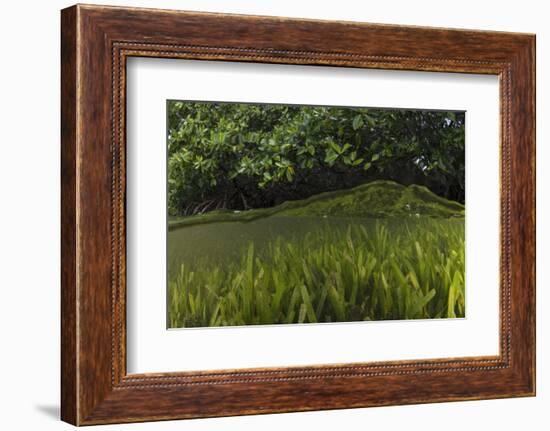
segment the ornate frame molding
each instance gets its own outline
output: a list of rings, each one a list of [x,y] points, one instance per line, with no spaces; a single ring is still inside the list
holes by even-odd
[[[398,404],[533,395],[535,370],[534,283],[535,260],[534,115],[534,36],[516,34],[302,20],[78,5],[62,11],[62,386],[62,419],[74,424],[89,424]],[[500,76],[501,132],[501,211],[500,354],[495,357],[444,358],[435,360],[343,364],[320,366],[126,375],[125,267],[125,137],[126,59],[132,56],[296,64],[493,74]],[[323,38],[327,33],[338,34],[338,39]],[[215,33],[202,30],[205,26],[218,29]],[[258,35],[256,29],[271,29]]]

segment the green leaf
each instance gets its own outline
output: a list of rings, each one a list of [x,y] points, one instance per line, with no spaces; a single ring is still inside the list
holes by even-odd
[[[354,130],[356,130],[360,129],[363,125],[364,124],[361,115],[356,115],[358,116],[355,116],[352,122],[352,126]]]
[[[301,285],[301,290],[303,302],[305,305],[307,313],[307,316],[310,323],[317,323],[317,319],[311,301],[308,291],[305,285]]]
[[[293,178],[293,177],[292,173],[290,169],[287,169],[285,172],[286,177],[289,182],[292,182]]]

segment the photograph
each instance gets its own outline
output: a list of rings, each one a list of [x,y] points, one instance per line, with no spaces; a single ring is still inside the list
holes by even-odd
[[[417,319],[465,318],[465,111],[389,108],[297,105],[167,100],[167,328],[187,328],[285,324],[304,324]]]
[[[37,3],[33,14],[21,6],[21,20],[12,19],[10,63],[6,106],[12,115],[6,149],[22,153],[7,157],[5,186],[19,198],[6,206],[9,253],[5,325],[22,354],[6,355],[10,394],[22,399],[8,413],[6,429],[62,429],[66,424],[181,429],[184,419],[190,427],[250,430],[365,428],[432,430],[448,424],[459,430],[479,427],[480,412],[500,431],[543,421],[549,399],[537,391],[550,380],[539,375],[541,318],[536,287],[545,284],[536,256],[544,236],[545,193],[537,203],[537,190],[550,170],[537,171],[536,115],[546,118],[535,90],[550,74],[539,73],[550,31],[539,3],[514,4],[498,13],[478,1],[452,8],[421,8],[408,2],[312,6],[307,2],[258,2],[257,8],[201,1],[177,11],[172,4],[129,4],[113,5]],[[32,117],[38,137],[26,140],[30,99],[48,107]],[[36,241],[37,232],[46,235],[42,249]],[[33,229],[38,215],[46,228]],[[46,289],[48,276],[58,291]],[[19,250],[22,264],[11,264]]]

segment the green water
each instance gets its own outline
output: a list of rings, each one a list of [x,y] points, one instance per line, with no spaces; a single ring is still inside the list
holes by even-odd
[[[390,181],[378,180],[349,189],[320,193],[301,200],[287,201],[274,207],[253,209],[246,211],[237,211],[221,210],[184,217],[170,217],[169,222],[169,229],[173,230],[178,228],[200,224],[228,222],[248,222],[268,217],[316,217],[320,219],[327,217],[332,219],[345,217],[359,219],[393,218],[398,219],[408,219],[415,216],[443,219],[464,217],[464,205],[448,200],[436,195],[425,187],[414,185],[406,186]]]
[[[227,222],[192,225],[170,231],[168,235],[168,295],[170,327],[233,326],[282,323],[308,323],[344,321],[463,317],[465,312],[464,268],[464,220],[414,217],[374,219],[368,218],[350,218],[273,216],[246,222]]]
[[[243,211],[223,211],[169,220],[168,245],[168,281],[169,327],[227,326],[284,323],[309,323],[345,321],[463,317],[465,312],[464,263],[464,205],[438,197],[425,188],[414,186],[407,187],[387,181],[376,181],[353,189],[322,193],[300,201],[287,202],[272,208]]]
[[[254,246],[257,254],[262,255],[264,251],[275,239],[280,238],[284,240],[293,241],[308,234],[319,232],[327,228],[335,231],[344,232],[349,225],[361,225],[369,230],[373,229],[376,219],[369,218],[335,217],[330,218],[301,216],[295,217],[280,217],[274,216],[259,219],[248,222],[228,222],[201,224],[176,229],[168,232],[168,262],[169,280],[178,272],[181,264],[185,263],[193,267],[205,258],[221,265],[237,261],[242,257],[243,252],[251,242]],[[386,219],[381,221],[397,234],[402,224],[401,220]]]

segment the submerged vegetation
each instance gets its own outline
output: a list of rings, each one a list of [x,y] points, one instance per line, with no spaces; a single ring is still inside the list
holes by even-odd
[[[369,224],[351,223],[346,228],[337,228],[329,224],[320,225],[304,235],[291,238],[276,237],[261,251],[251,242],[243,246],[240,252],[241,257],[221,264],[218,260],[203,256],[180,265],[179,271],[169,282],[169,327],[193,327],[284,323],[304,323],[399,319],[414,319],[463,317],[465,312],[464,275],[464,221],[423,218],[407,220],[397,225],[387,220],[377,220]]]

